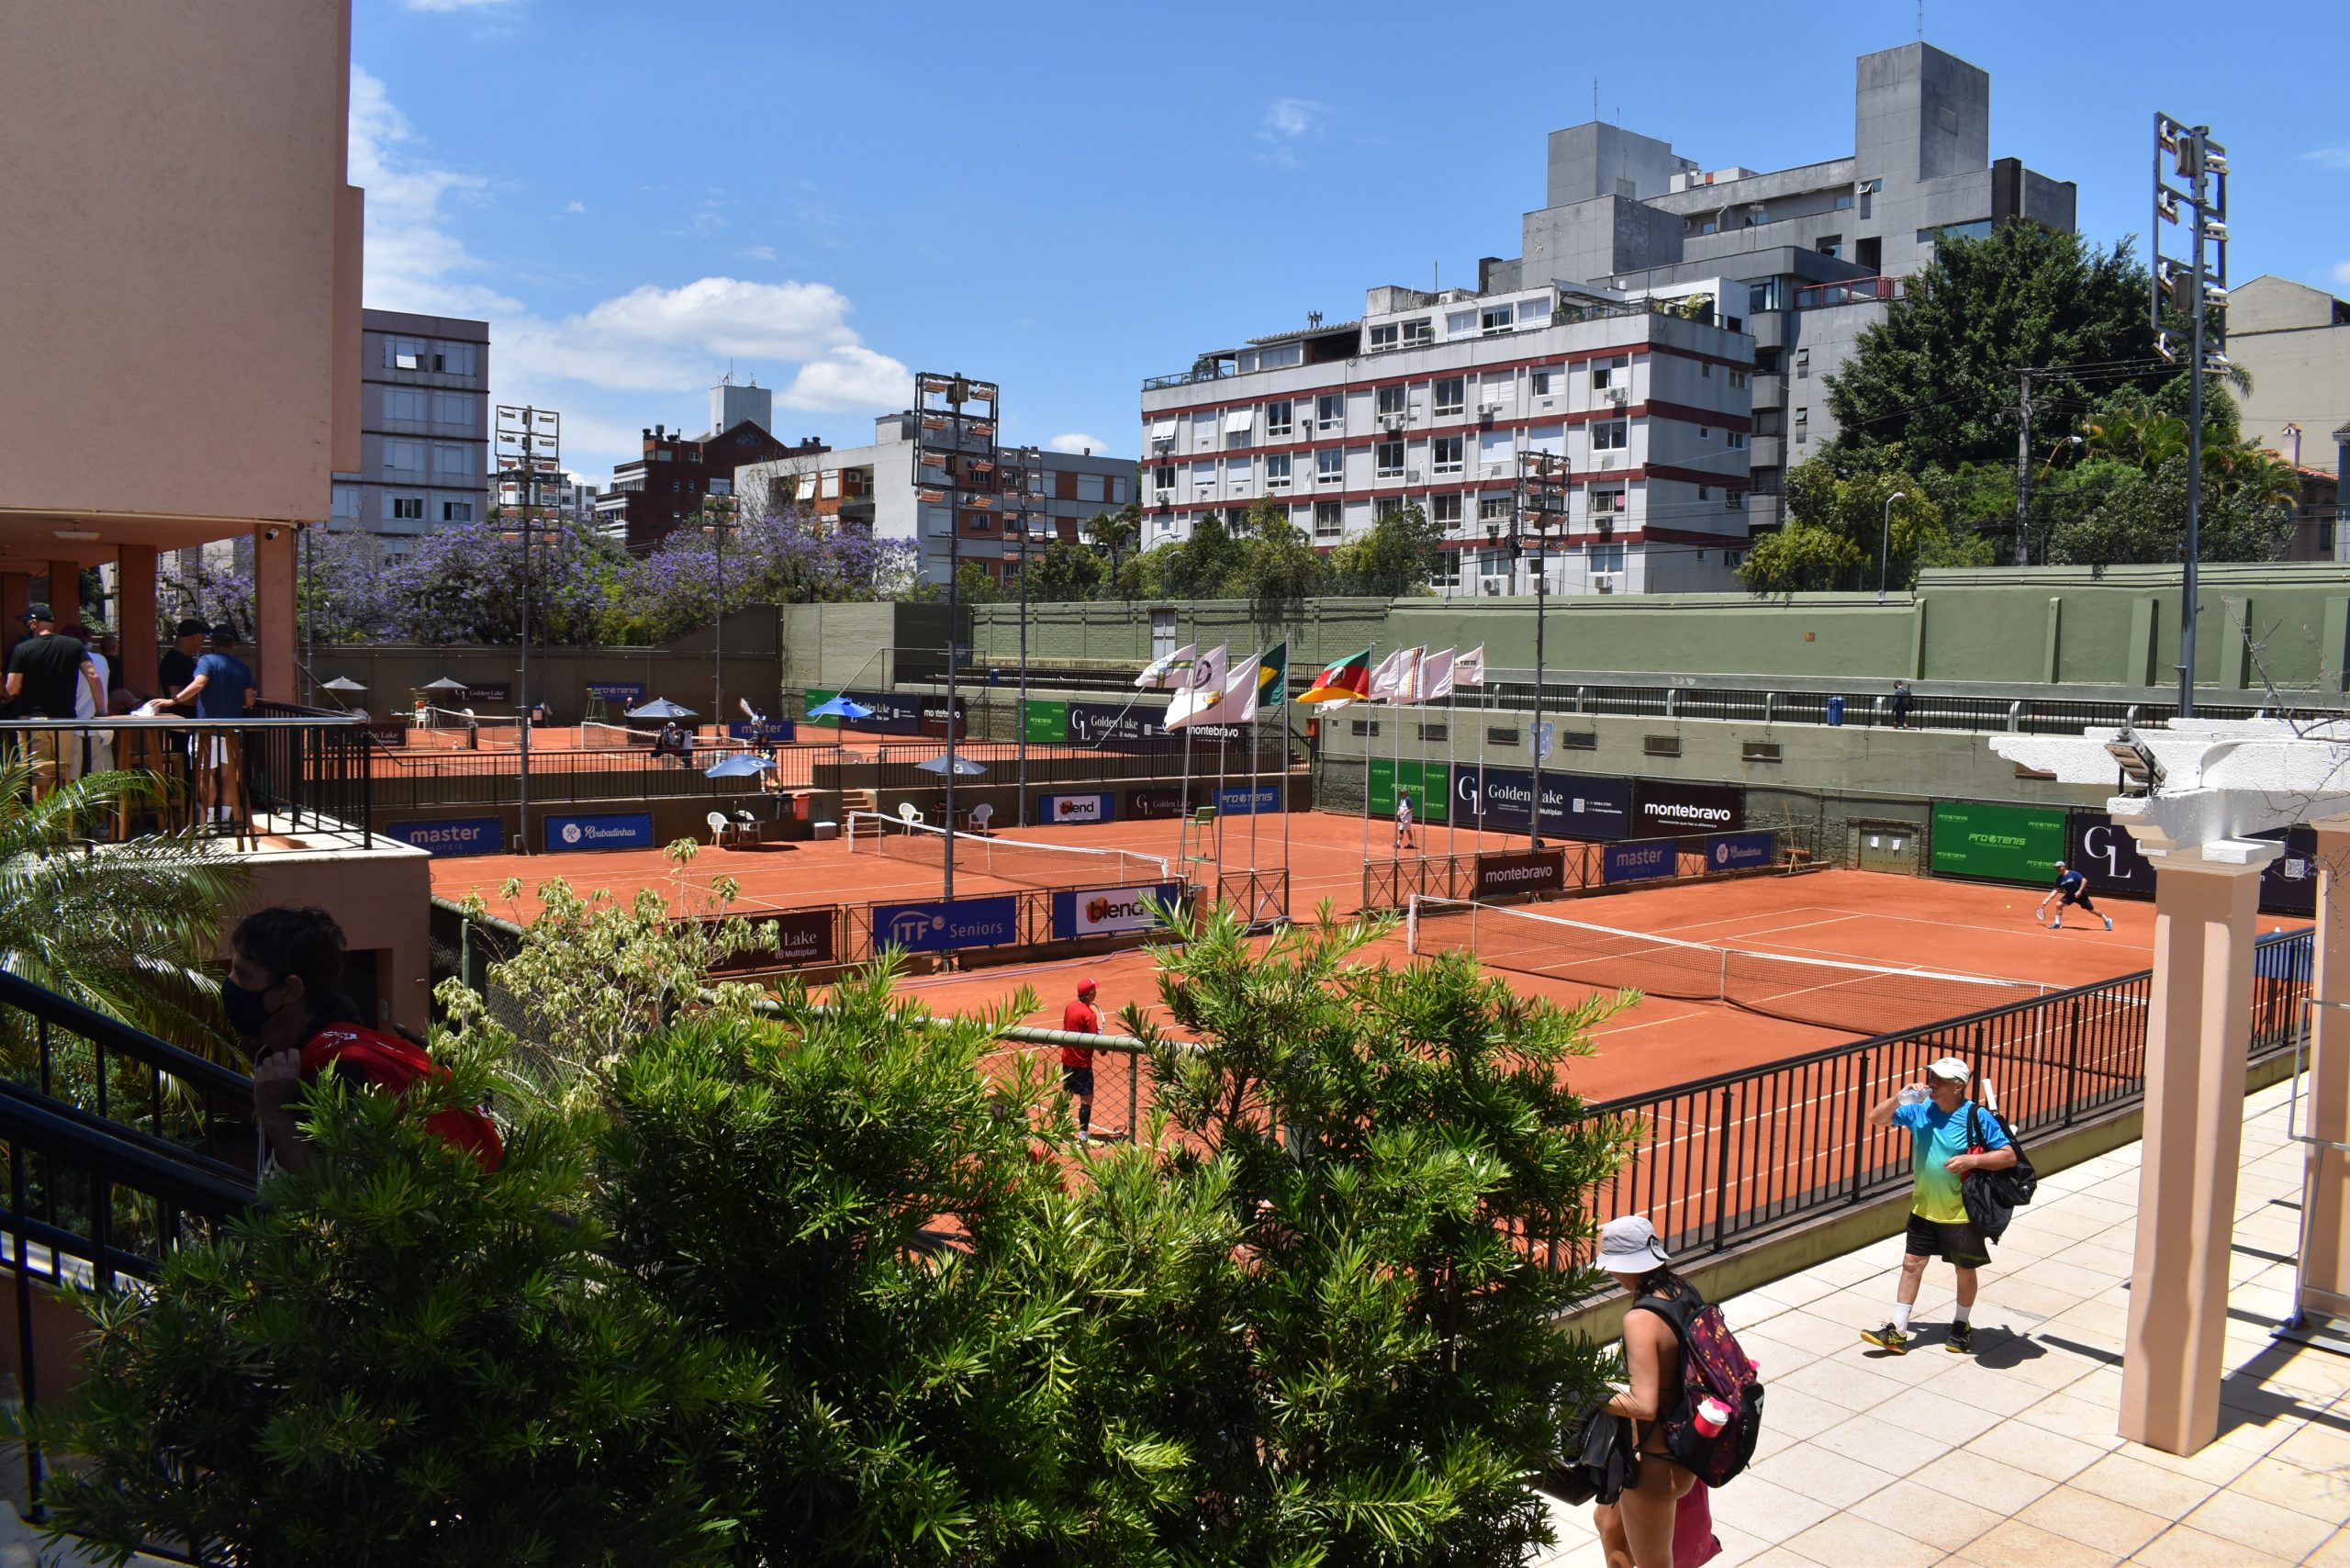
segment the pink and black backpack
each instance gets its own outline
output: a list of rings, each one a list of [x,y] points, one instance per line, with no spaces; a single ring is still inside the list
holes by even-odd
[[[1653,1312],[1672,1324],[1683,1350],[1682,1394],[1676,1407],[1663,1416],[1662,1426],[1667,1452],[1709,1487],[1718,1487],[1740,1474],[1751,1462],[1759,1439],[1764,1391],[1756,1368],[1741,1350],[1718,1306],[1707,1305],[1691,1290],[1683,1297],[1640,1296],[1631,1309]],[[1718,1429],[1709,1434],[1696,1421],[1696,1405],[1710,1396],[1731,1411]]]

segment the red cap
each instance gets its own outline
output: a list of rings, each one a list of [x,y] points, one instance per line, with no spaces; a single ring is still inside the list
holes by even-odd
[[[1098,988],[1096,980],[1091,977],[1087,977],[1080,980],[1077,987],[1077,992],[1080,995],[1095,991]]]

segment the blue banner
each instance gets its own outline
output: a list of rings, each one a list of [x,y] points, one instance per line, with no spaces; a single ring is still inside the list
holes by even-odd
[[[911,952],[931,952],[1014,944],[1020,939],[1016,895],[942,902],[878,905],[872,909],[872,946],[896,946]]]
[[[1620,839],[1628,836],[1633,787],[1628,778],[1572,774],[1546,768],[1542,775],[1542,831],[1546,835],[1589,840]],[[1453,797],[1460,823],[1505,834],[1525,833],[1530,828],[1531,769],[1463,766],[1454,772]]]
[[[1038,798],[1038,820],[1045,824],[1068,824],[1108,822],[1115,818],[1115,795],[1107,791],[1077,793],[1046,793]]]
[[[1775,857],[1775,836],[1767,831],[1711,835],[1707,841],[1707,868],[1710,873],[1763,868],[1773,864]]]
[[[501,853],[505,847],[501,819],[490,818],[416,822],[392,824],[383,830],[392,839],[426,850],[438,857],[459,857]]]
[[[1602,880],[1610,883],[1673,877],[1677,869],[1677,847],[1670,839],[1606,844],[1602,850]]]
[[[544,823],[545,848],[549,852],[642,848],[655,846],[653,818],[649,813],[632,814],[551,816]]]
[[[1052,910],[1052,935],[1055,940],[1069,940],[1089,935],[1129,934],[1156,928],[1161,923],[1144,902],[1147,898],[1172,904],[1181,889],[1175,881],[1118,888],[1054,892]]]
[[[611,702],[622,703],[632,707],[642,705],[646,699],[647,688],[644,683],[634,681],[590,681],[586,684],[585,690],[588,697]]]
[[[767,741],[770,744],[780,745],[792,743],[795,737],[794,721],[769,718],[766,722]],[[757,743],[754,722],[747,721],[731,721],[725,727],[730,739],[748,745]]]
[[[1225,788],[1217,792],[1217,808],[1219,814],[1226,817],[1257,814],[1273,814],[1281,812],[1280,785],[1276,783],[1256,785],[1253,790],[1248,787]]]

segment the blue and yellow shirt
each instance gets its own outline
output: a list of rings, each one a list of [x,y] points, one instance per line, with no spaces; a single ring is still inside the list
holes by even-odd
[[[1969,1112],[1974,1103],[1964,1099],[1953,1112],[1942,1113],[1930,1102],[1896,1107],[1894,1123],[1911,1131],[1913,1138],[1913,1214],[1929,1221],[1944,1224],[1964,1224],[1969,1222],[1962,1194],[1962,1175],[1949,1170],[1949,1159],[1968,1151],[1971,1146]],[[1995,1117],[1986,1110],[1974,1119],[1986,1149],[2007,1148],[2009,1142]]]

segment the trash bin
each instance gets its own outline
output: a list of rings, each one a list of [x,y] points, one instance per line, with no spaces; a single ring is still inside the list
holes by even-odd
[[[1826,706],[1826,722],[1832,726],[1841,726],[1844,722],[1846,701],[1841,695],[1829,697]]]

